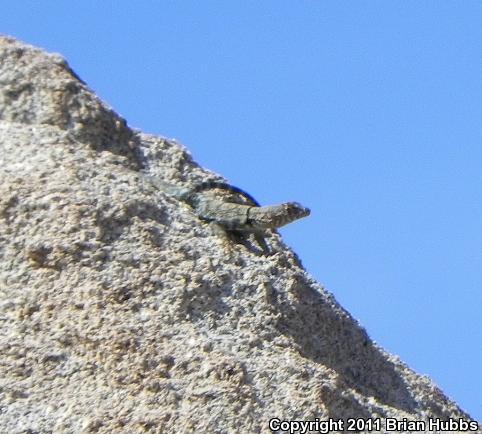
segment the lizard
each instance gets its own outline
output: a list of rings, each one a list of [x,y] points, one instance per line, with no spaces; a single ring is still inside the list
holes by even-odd
[[[240,239],[252,233],[265,254],[270,251],[264,238],[266,230],[270,229],[274,230],[310,214],[310,210],[296,202],[288,202],[276,205],[261,206],[250,194],[239,188],[221,181],[208,181],[202,182],[190,188],[185,188],[172,185],[156,179],[148,178],[150,183],[165,193],[188,204],[201,220],[212,223],[235,237]],[[210,194],[205,193],[210,190],[222,190],[243,197],[242,201],[238,199],[226,199],[214,197]]]

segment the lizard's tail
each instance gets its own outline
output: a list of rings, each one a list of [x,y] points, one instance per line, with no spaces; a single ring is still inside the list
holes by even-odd
[[[145,180],[150,184],[164,193],[170,196],[183,201],[187,200],[192,192],[192,190],[174,185],[161,180],[158,178],[154,178],[150,176],[144,176]]]

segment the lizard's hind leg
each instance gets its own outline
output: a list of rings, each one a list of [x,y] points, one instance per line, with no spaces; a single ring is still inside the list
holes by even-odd
[[[242,245],[248,250],[258,255],[262,254],[265,255],[269,254],[269,249],[264,238],[261,234],[249,232],[245,232],[240,230],[227,230],[224,226],[212,220],[209,224],[212,229],[213,233],[220,238],[227,244],[227,248],[231,249],[234,243]],[[255,247],[251,241],[250,243],[249,237],[251,234],[254,235],[255,239],[260,247],[260,249]]]
[[[211,228],[212,232],[222,243],[226,248],[231,251],[233,247],[233,242],[238,242],[237,238],[233,237],[232,231],[228,231],[220,224],[214,221],[209,222],[209,227]]]
[[[260,232],[255,231],[251,231],[231,230],[229,233],[235,242],[243,245],[247,249],[253,253],[260,255],[268,255],[271,253],[267,243],[265,239],[265,234]],[[251,235],[253,236],[259,248],[253,244],[250,240]]]

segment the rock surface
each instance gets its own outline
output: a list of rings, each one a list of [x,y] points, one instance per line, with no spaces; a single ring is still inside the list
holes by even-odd
[[[102,103],[59,57],[3,36],[0,40],[0,284],[1,357],[0,370],[0,431],[7,433],[125,433],[148,432],[177,433],[269,433],[269,418],[305,420],[351,418],[406,418],[413,420],[469,418],[427,378],[420,376],[372,342],[356,321],[300,267],[298,260],[275,233],[267,240],[276,254],[262,256],[217,235],[186,206],[143,183],[143,173],[179,184],[220,177],[198,166],[178,143],[131,130],[123,119]]]

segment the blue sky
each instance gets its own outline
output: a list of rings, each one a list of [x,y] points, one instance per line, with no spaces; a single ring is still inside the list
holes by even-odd
[[[420,373],[427,375],[476,419],[482,420],[482,178],[480,58],[482,2],[470,1],[286,1],[95,1],[76,2],[13,1],[2,4],[0,32],[64,55],[77,73],[133,127],[179,140],[191,150],[195,160],[251,193],[263,204],[294,200],[310,207],[313,215],[282,230],[286,242],[296,250],[308,271],[332,292],[340,303],[358,319],[375,341]]]

